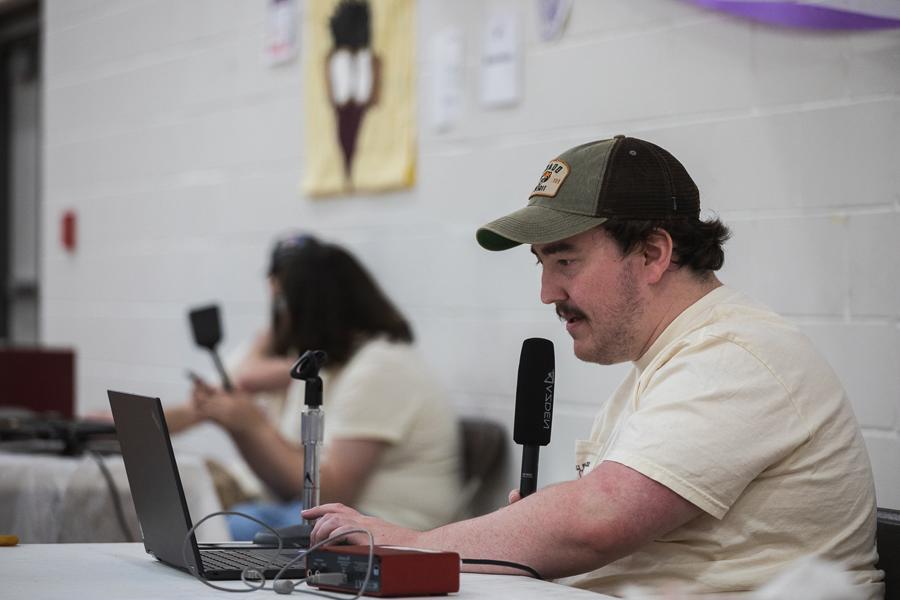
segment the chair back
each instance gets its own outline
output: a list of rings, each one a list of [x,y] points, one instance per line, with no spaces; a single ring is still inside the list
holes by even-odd
[[[877,526],[876,539],[879,558],[876,567],[884,571],[885,575],[885,600],[900,600],[900,511],[886,508],[877,508]]]
[[[457,517],[475,516],[484,512],[478,508],[483,503],[485,493],[489,483],[493,482],[501,471],[505,463],[508,436],[506,430],[496,422],[476,417],[465,417],[460,420],[460,437],[462,446],[463,470],[463,487],[459,498]]]

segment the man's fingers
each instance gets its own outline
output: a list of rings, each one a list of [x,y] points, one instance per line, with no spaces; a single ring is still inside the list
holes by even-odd
[[[337,542],[345,541],[351,544],[367,544],[369,539],[367,535],[363,533],[353,533],[355,534],[346,535],[342,538],[334,541]],[[348,523],[334,529],[328,537],[335,537],[350,531],[360,529],[360,525],[352,523]]]
[[[348,542],[352,544],[364,544],[368,542],[368,535],[359,533],[344,535],[351,531],[359,529],[363,527],[353,518],[332,514],[324,517],[319,520],[313,530],[312,543],[317,543],[331,538],[335,538],[333,543]]]
[[[316,521],[311,534],[311,543],[317,543],[330,537],[340,528],[351,529],[357,527],[356,522],[361,515],[355,510],[340,503],[329,503],[301,511],[301,515],[305,519]],[[354,540],[361,539],[354,536]]]
[[[514,489],[509,492],[508,497],[508,504],[512,504],[522,499],[518,489]]]
[[[316,519],[326,514],[346,512],[350,511],[357,512],[340,503],[327,503],[308,509],[301,511],[302,518],[311,519]]]
[[[330,537],[334,531],[343,525],[344,519],[340,516],[332,513],[324,515],[317,520],[315,525],[311,534],[311,543],[318,543]]]

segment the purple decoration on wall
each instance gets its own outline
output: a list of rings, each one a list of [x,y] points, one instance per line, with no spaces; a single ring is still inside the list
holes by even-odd
[[[804,4],[787,1],[760,2],[731,0],[688,0],[694,4],[729,13],[745,18],[780,26],[810,29],[849,30],[865,30],[895,28],[900,27],[900,19],[867,14],[817,5]]]

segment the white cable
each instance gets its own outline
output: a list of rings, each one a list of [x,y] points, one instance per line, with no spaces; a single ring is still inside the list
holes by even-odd
[[[239,593],[263,590],[272,590],[282,594],[292,594],[298,584],[307,578],[301,578],[295,582],[288,579],[281,579],[285,571],[313,550],[344,538],[354,533],[363,533],[367,535],[369,548],[366,575],[359,590],[350,600],[358,599],[365,591],[371,578],[374,561],[374,537],[370,531],[363,529],[353,529],[330,537],[317,543],[309,548],[301,551],[283,566],[272,580],[272,587],[266,587],[265,571],[274,566],[274,561],[284,549],[282,539],[279,533],[266,523],[252,516],[234,511],[218,511],[206,515],[190,528],[184,538],[182,546],[182,558],[185,564],[189,564],[186,553],[191,536],[202,523],[215,516],[233,515],[251,520],[272,532],[278,540],[278,549],[261,571],[251,567],[241,570],[241,581],[246,585],[247,589],[223,587],[212,583],[203,576],[199,564],[193,569],[189,569],[194,577],[209,587],[222,591]],[[295,590],[299,592],[339,600],[347,600],[347,596],[339,596],[311,590]],[[258,580],[259,584],[252,584],[251,580]]]
[[[209,582],[201,573],[201,565],[195,565],[193,569],[189,569],[194,577],[209,587],[222,591],[231,592],[250,592],[265,589],[265,582],[264,571],[274,565],[275,557],[280,555],[283,548],[283,541],[281,537],[274,529],[264,522],[256,518],[246,514],[234,511],[216,511],[205,516],[192,526],[185,535],[182,545],[182,558],[185,564],[188,565],[187,550],[191,537],[199,526],[212,517],[232,515],[242,517],[253,521],[269,530],[278,538],[278,551],[263,568],[263,573],[251,567],[246,568],[241,571],[241,581],[248,586],[247,589],[231,588],[220,586]],[[252,584],[247,580],[252,576],[260,581],[259,585]]]
[[[374,538],[371,532],[362,528],[358,529],[352,529],[340,534],[334,535],[313,545],[308,549],[303,551],[286,564],[273,579],[273,589],[284,571],[296,561],[304,557],[310,552],[330,543],[344,538],[353,533],[364,533],[368,536],[369,548],[366,575],[358,591],[350,600],[355,600],[361,597],[366,590],[372,574],[374,561]],[[338,600],[346,600],[346,596],[339,596],[311,590],[297,590],[298,592]],[[291,593],[299,582],[307,578],[303,578],[290,586],[290,592],[278,592],[281,593]],[[282,581],[291,581],[289,580],[279,580]]]

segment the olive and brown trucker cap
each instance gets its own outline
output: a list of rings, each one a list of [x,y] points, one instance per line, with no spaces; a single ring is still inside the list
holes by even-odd
[[[521,244],[543,244],[558,241],[586,231],[612,218],[639,220],[663,220],[671,218],[699,218],[700,207],[698,188],[680,162],[665,149],[644,140],[620,135],[610,139],[591,142],[571,148],[549,162],[529,198],[527,206],[478,228],[475,239],[487,250],[505,250]]]

